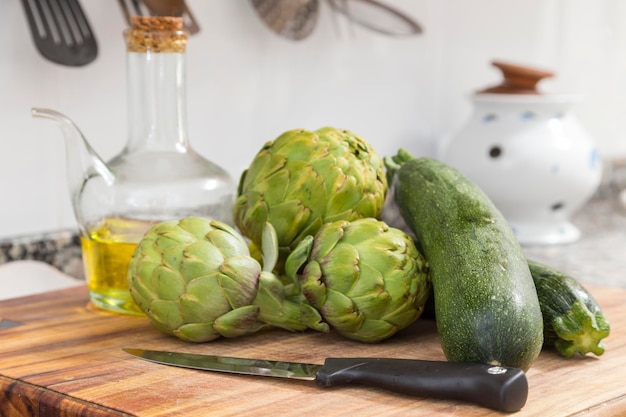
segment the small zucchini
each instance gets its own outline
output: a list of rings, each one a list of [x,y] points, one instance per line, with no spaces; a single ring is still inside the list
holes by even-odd
[[[610,329],[609,323],[596,301],[586,289],[575,279],[554,268],[535,261],[529,260],[528,262],[537,291],[543,316],[544,328],[544,346],[554,346],[563,357],[571,357],[576,353],[584,355],[590,352],[598,356],[604,353],[605,348],[603,339],[609,335]]]
[[[529,268],[520,246],[504,217],[482,190],[473,182],[456,170],[442,162],[431,158],[416,158],[402,149],[395,157],[386,159],[388,174],[393,177],[394,197],[402,216],[417,239],[429,266],[433,289],[436,324],[444,353],[448,361],[488,363],[515,367],[527,370],[541,351],[543,339],[542,317],[537,294]]]

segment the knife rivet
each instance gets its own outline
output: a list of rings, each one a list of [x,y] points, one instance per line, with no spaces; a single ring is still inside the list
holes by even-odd
[[[503,374],[507,372],[507,369],[503,367],[495,366],[488,368],[487,371],[490,374],[494,375]]]

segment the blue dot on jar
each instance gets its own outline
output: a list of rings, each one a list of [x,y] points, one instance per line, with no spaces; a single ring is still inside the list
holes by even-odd
[[[496,121],[498,117],[497,116],[496,114],[490,113],[485,115],[484,115],[482,119],[483,123],[487,124]]]

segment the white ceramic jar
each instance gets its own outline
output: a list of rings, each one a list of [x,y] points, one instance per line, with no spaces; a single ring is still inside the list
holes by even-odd
[[[506,88],[492,88],[473,95],[475,107],[473,115],[465,127],[459,132],[451,137],[443,147],[440,157],[443,161],[456,168],[478,184],[498,207],[512,227],[521,244],[556,244],[576,241],[580,236],[580,231],[570,221],[571,217],[593,195],[601,180],[601,162],[593,140],[571,112],[572,106],[579,100],[579,96],[559,94],[539,94],[527,89],[519,94],[509,81]],[[510,81],[504,69],[506,79]]]

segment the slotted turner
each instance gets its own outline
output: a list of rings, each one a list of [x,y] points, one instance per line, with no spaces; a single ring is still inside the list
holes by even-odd
[[[59,64],[70,66],[82,66],[91,62],[96,58],[98,50],[96,39],[85,14],[78,0],[22,0],[34,42],[38,50],[46,59]]]

